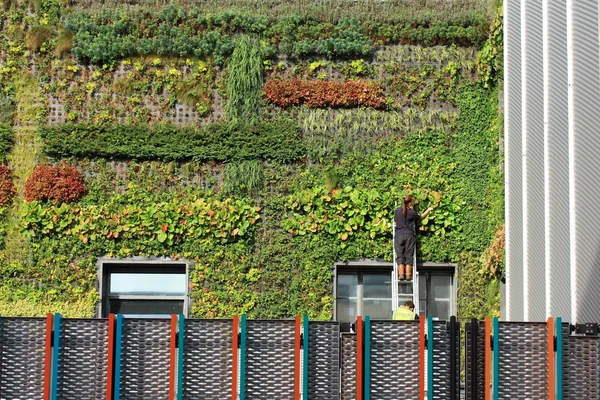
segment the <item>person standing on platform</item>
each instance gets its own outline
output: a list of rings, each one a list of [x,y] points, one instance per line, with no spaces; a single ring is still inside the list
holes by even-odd
[[[394,244],[396,255],[396,261],[398,268],[398,280],[412,280],[412,274],[414,262],[414,254],[416,243],[416,236],[417,222],[433,210],[430,206],[423,214],[419,214],[413,210],[415,200],[413,196],[408,195],[403,197],[402,202],[402,206],[395,209],[394,221],[395,229]]]

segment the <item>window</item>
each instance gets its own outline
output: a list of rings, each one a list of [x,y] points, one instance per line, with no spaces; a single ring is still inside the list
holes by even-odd
[[[111,313],[120,313],[127,317],[164,317],[174,314],[187,314],[188,304],[188,294],[187,263],[164,260],[147,259],[139,262],[132,262],[128,260],[109,260],[99,260],[99,273],[101,300],[99,316],[104,317]]]
[[[339,272],[337,278],[337,320],[347,322],[351,322],[355,320],[357,315],[368,315],[375,319],[390,319],[392,314],[391,279],[390,271],[353,271]]]
[[[450,316],[455,315],[455,310],[454,301],[455,297],[454,280],[454,269],[426,269],[424,268],[419,270],[419,306],[420,314],[433,317],[440,320],[448,320]]]
[[[391,275],[393,268],[391,263],[366,260],[336,264],[335,268],[334,285],[335,302],[334,307],[334,319],[343,322],[354,322],[357,316],[369,316],[373,319],[392,319],[392,298]],[[441,320],[447,320],[450,316],[455,314],[455,297],[454,274],[455,266],[451,264],[445,264],[424,263],[418,265],[415,277],[418,286],[419,304],[419,314]],[[399,282],[398,293],[398,303],[403,305],[406,300],[413,300],[413,283]]]

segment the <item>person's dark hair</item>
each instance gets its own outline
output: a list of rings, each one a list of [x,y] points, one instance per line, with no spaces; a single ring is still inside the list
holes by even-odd
[[[402,200],[402,214],[405,219],[406,217],[407,209],[411,207],[414,202],[414,200],[413,196],[409,195],[405,196],[404,196]]]
[[[412,310],[416,307],[415,306],[413,302],[414,301],[409,300],[404,303],[404,306]]]

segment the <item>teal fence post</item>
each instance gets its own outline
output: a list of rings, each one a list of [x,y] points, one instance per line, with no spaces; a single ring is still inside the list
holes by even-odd
[[[430,315],[427,320],[427,396],[428,400],[433,400],[433,319]]]
[[[50,396],[51,400],[58,400],[58,378],[60,359],[60,338],[61,324],[62,318],[61,314],[58,313],[54,315],[54,321],[53,326],[54,330],[53,335],[53,342],[51,378],[51,394]]]
[[[562,341],[562,318],[557,316],[556,321],[555,333],[556,335],[556,347],[555,366],[556,380],[555,378],[556,386],[556,400],[562,400],[563,396],[562,379],[563,344]]]
[[[364,323],[364,400],[370,400],[371,384],[370,376],[371,374],[371,331],[370,316],[366,316]]]
[[[113,400],[120,400],[120,387],[121,365],[122,338],[123,334],[123,314],[116,314],[116,335],[115,342],[114,383],[114,393]]]
[[[241,366],[240,371],[240,387],[239,400],[245,400],[246,382],[246,346],[247,324],[247,320],[245,315],[243,315],[241,320],[240,345],[240,362]]]
[[[308,399],[308,386],[309,380],[308,378],[309,374],[309,316],[305,314],[303,323],[304,327],[303,336],[303,366],[302,399]]]
[[[493,327],[492,331],[493,337],[493,383],[492,387],[493,391],[493,395],[492,396],[494,400],[499,400],[499,355],[500,351],[499,346],[499,322],[497,317],[494,317],[493,322]]]
[[[177,375],[177,400],[183,400],[183,377],[185,372],[184,365],[185,338],[185,318],[183,314],[178,314],[178,342]]]

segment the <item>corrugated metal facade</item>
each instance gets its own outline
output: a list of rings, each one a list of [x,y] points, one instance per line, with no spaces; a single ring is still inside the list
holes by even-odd
[[[600,265],[600,236],[597,231],[600,225],[600,136],[597,131],[600,124],[600,75],[598,17],[598,0],[561,0],[551,2],[504,0],[505,85],[506,223],[506,266],[507,272],[506,319],[531,321],[542,320],[548,316],[560,316],[572,322],[600,321],[600,298],[595,294],[600,286],[600,278],[595,271]]]

